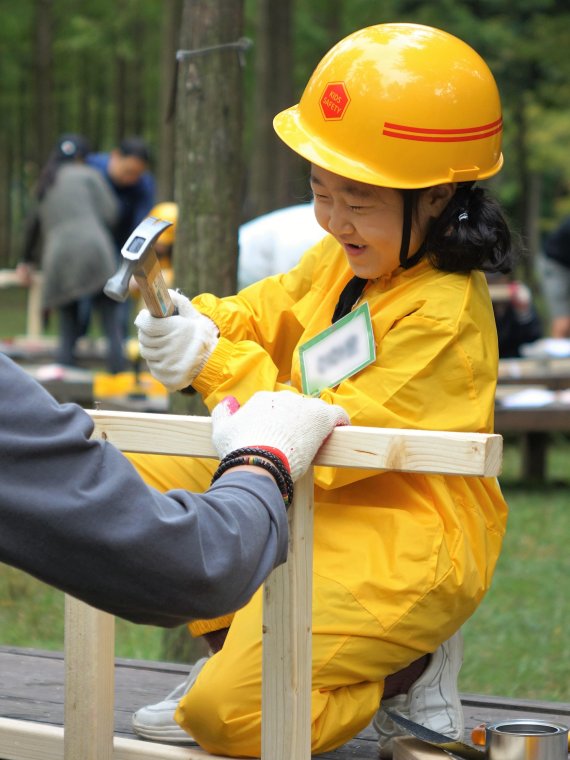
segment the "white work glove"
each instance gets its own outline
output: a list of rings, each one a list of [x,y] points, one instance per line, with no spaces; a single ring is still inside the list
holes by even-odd
[[[342,407],[328,404],[322,400],[305,396],[289,391],[272,392],[261,391],[256,393],[240,408],[235,397],[227,397],[215,407],[212,413],[213,432],[212,439],[220,460],[231,452],[244,447],[270,447],[283,453],[288,461],[293,481],[306,472],[320,447],[336,426],[350,424],[349,417]]]
[[[178,311],[178,315],[162,318],[153,317],[147,309],[141,310],[135,319],[141,355],[145,360],[152,375],[170,391],[180,390],[190,385],[206,363],[218,342],[219,332],[214,322],[194,308],[187,297],[173,290],[168,291]]]

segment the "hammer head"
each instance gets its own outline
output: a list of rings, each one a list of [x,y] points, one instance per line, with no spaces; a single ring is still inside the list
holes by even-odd
[[[154,244],[162,232],[173,223],[150,216],[144,219],[133,231],[121,249],[122,261],[120,268],[107,282],[104,288],[105,294],[114,300],[122,302],[126,300],[129,294],[129,283],[132,275],[142,277],[152,268],[156,255],[154,248]]]

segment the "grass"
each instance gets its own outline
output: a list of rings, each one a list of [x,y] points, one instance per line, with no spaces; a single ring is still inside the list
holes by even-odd
[[[506,539],[491,590],[477,612],[464,627],[466,650],[465,662],[460,677],[461,691],[543,700],[570,701],[570,638],[567,627],[570,622],[570,599],[566,591],[570,574],[570,555],[567,544],[570,539],[569,441],[561,435],[549,451],[549,485],[542,488],[527,487],[519,482],[520,460],[516,440],[505,442],[504,473],[501,480],[511,511]],[[63,596],[34,579],[16,570],[0,564],[0,644],[61,650],[63,646]],[[139,626],[117,620],[117,656],[145,659],[163,659],[163,632],[155,627]],[[0,301],[0,337],[24,332],[25,326],[21,308],[21,291],[3,291]]]
[[[0,290],[0,339],[7,338],[17,335],[25,334],[26,326],[26,299],[27,291],[22,288],[8,288]]]
[[[570,574],[570,558],[567,545],[570,534],[569,498],[567,488],[546,489],[525,492],[522,488],[508,488],[505,492],[511,509],[507,534],[491,590],[476,613],[464,627],[466,650],[465,664],[461,672],[460,687],[463,691],[547,700],[570,701],[570,639],[567,626],[570,620],[570,600],[567,593],[568,578]]]

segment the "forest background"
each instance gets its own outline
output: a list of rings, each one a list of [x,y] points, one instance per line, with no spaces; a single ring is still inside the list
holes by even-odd
[[[238,224],[263,213],[308,198],[307,167],[273,135],[273,114],[297,101],[315,64],[338,39],[363,26],[390,21],[424,22],[454,33],[472,45],[490,65],[501,91],[505,123],[505,169],[489,183],[505,207],[528,252],[519,275],[533,284],[533,261],[543,238],[570,210],[570,6],[567,0],[261,0],[26,0],[17,4],[0,1],[0,268],[15,266],[20,254],[23,221],[31,203],[37,177],[59,133],[80,132],[89,138],[95,150],[110,150],[124,137],[139,134],[152,145],[159,200],[176,199],[182,210],[175,250],[176,283],[189,294],[208,290],[222,296],[235,290]],[[485,603],[465,628],[469,654],[461,675],[462,690],[569,701],[570,640],[567,634],[570,600],[565,592],[570,565],[567,543],[570,528],[567,491],[568,447],[560,446],[554,476],[565,481],[531,491],[517,480],[518,463],[511,462],[512,447],[508,447],[503,484],[511,509],[509,531],[494,585]],[[4,567],[0,569],[0,644],[62,648],[62,597],[17,571]],[[123,656],[189,660],[184,629],[178,637],[124,623],[118,649]]]
[[[473,46],[490,65],[501,90],[505,124],[505,169],[492,184],[529,252],[523,273],[532,280],[532,260],[543,237],[570,209],[570,5],[564,0],[441,0],[437,3],[408,0],[179,0],[30,0],[16,4],[1,0],[0,65],[2,76],[0,99],[0,267],[13,266],[18,259],[23,222],[38,173],[60,132],[84,133],[97,150],[109,150],[124,136],[141,134],[153,148],[159,200],[178,199],[186,220],[205,203],[223,205],[229,231],[222,247],[236,253],[235,227],[251,217],[307,198],[306,169],[273,135],[271,123],[274,113],[296,102],[315,64],[335,41],[361,26],[396,20],[432,24],[457,35]],[[245,37],[254,44],[245,53],[228,48],[176,62],[176,51],[237,42]],[[201,241],[190,220],[184,248],[179,246],[179,265]],[[222,292],[234,289],[235,268],[220,268],[227,281],[218,286]],[[193,196],[190,178],[213,188],[207,198]],[[232,118],[219,125],[223,105]],[[229,188],[220,197],[215,186]],[[232,148],[217,150],[223,140]],[[202,162],[192,155],[201,151]]]

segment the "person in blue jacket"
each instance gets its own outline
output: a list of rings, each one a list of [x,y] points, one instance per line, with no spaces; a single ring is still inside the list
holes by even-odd
[[[148,215],[155,204],[155,181],[150,169],[151,165],[150,149],[144,140],[139,137],[130,137],[121,141],[118,146],[109,152],[90,153],[87,157],[87,164],[99,170],[115,194],[119,207],[117,220],[112,230],[115,245],[118,265],[121,257],[120,251],[133,229]],[[120,305],[123,336],[126,340],[129,331],[131,302],[127,300],[124,304]],[[84,333],[88,330],[90,311],[89,305],[87,301],[84,305]]]

